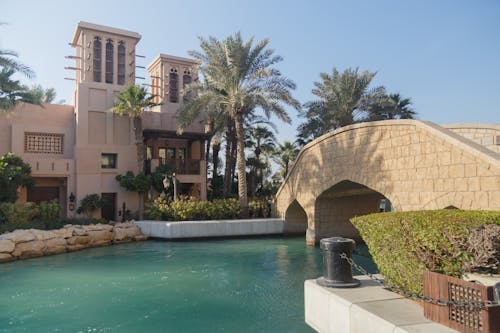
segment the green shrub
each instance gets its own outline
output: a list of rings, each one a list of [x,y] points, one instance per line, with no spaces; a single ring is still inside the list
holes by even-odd
[[[249,214],[251,218],[265,218],[270,217],[271,210],[271,206],[268,200],[263,198],[254,198],[249,201]]]
[[[423,270],[429,270],[451,276],[459,277],[464,273],[464,269],[474,260],[474,255],[467,247],[469,237],[474,234],[477,229],[487,225],[500,225],[500,212],[486,211],[439,210],[435,211],[402,212],[392,213],[380,213],[352,218],[351,221],[356,227],[367,244],[371,254],[379,269],[389,284],[395,285],[411,292],[422,293],[423,289],[422,280]]]
[[[80,203],[80,207],[78,208],[77,213],[83,213],[89,217],[91,216],[92,212],[93,212],[98,209],[103,207],[104,203],[101,197],[97,194],[90,194],[88,195],[87,195],[82,199]]]
[[[17,202],[11,203],[5,202],[0,204],[0,214],[2,217],[0,218],[3,222],[1,226],[2,231],[9,231],[17,229],[24,229],[31,226],[32,219],[38,214],[38,209],[35,203],[29,202],[25,203]]]
[[[146,205],[145,213],[147,218],[155,220],[175,220],[179,221],[194,220],[232,219],[238,217],[240,212],[239,207],[239,202],[235,199],[220,199],[212,201],[196,201],[194,198],[182,197],[177,201],[173,201],[169,202],[165,197],[159,197],[152,202]]]
[[[58,219],[60,214],[61,206],[58,200],[54,199],[50,201],[43,201],[39,203],[38,208],[38,218],[44,222],[50,222],[50,221]]]

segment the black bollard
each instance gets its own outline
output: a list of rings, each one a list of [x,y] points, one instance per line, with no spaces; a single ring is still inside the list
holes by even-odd
[[[320,247],[323,251],[323,276],[317,279],[318,284],[325,287],[346,288],[358,287],[361,283],[352,277],[352,270],[351,266],[347,260],[341,257],[341,253],[345,253],[348,258],[352,259],[352,252],[355,246],[354,240],[348,238],[338,237],[334,237],[330,238],[325,238],[320,240]]]

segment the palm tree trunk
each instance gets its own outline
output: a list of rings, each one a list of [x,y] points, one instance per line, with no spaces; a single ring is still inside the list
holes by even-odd
[[[206,143],[205,162],[206,160],[206,173],[208,176],[209,160],[209,155],[210,149],[212,138],[212,136],[209,136]]]
[[[242,218],[248,218],[249,214],[248,201],[247,194],[246,171],[245,148],[245,136],[243,124],[243,116],[240,110],[236,115],[235,120],[235,124],[237,143],[237,158],[238,180],[238,191]]]
[[[237,154],[237,149],[238,151],[237,144],[237,136],[234,121],[233,123],[231,139],[231,143],[230,162],[231,162],[230,167],[231,174],[230,181],[230,191],[232,194],[235,177],[236,172]]]
[[[213,173],[213,177],[214,179],[217,177],[217,173],[219,161],[219,157],[218,157],[220,149],[220,141],[218,140],[214,140],[214,142],[212,146],[212,155]]]
[[[144,142],[142,124],[142,119],[139,117],[134,117],[133,119],[135,135],[137,152],[138,174],[144,172]],[[141,220],[143,219],[144,205],[144,193],[140,192],[142,193],[138,193],[139,201],[138,209],[139,219]]]
[[[225,138],[226,136],[225,157],[225,165],[224,182],[223,193],[224,197],[228,197],[227,196],[230,192],[231,180],[230,182],[231,174],[231,146],[230,133],[230,129],[229,127],[227,128]]]
[[[137,153],[138,173],[140,173],[144,172],[144,142],[142,126],[142,119],[139,117],[134,117],[133,120],[134,130],[136,143]]]

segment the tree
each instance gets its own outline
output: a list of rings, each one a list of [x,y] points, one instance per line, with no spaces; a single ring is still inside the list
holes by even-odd
[[[355,123],[366,119],[368,114],[368,108],[373,105],[374,101],[380,102],[384,100],[386,95],[385,88],[380,86],[370,90],[368,88],[376,72],[365,71],[360,73],[358,68],[354,69],[349,68],[341,73],[334,67],[332,74],[322,73],[320,75],[323,82],[315,82],[312,93],[320,99],[305,104],[306,111],[299,114],[307,119],[305,123],[300,125],[298,129],[299,133],[298,137],[302,143],[306,143],[319,136],[337,128]]]
[[[144,204],[144,194],[148,192],[151,187],[151,178],[147,176],[142,173],[138,173],[136,176],[132,171],[128,171],[125,175],[117,175],[115,179],[119,182],[120,186],[124,187],[127,191],[136,192],[138,193],[139,205],[138,214],[139,212],[139,219],[143,220]]]
[[[31,169],[30,165],[24,162],[21,158],[10,153],[8,153],[0,158],[0,202],[15,202],[17,199],[17,189],[20,187],[25,187],[29,188],[33,186],[34,182],[33,178],[31,176]]]
[[[372,121],[378,120],[401,119],[413,119],[416,113],[411,107],[412,102],[410,98],[404,98],[398,93],[394,94],[391,94],[385,97],[381,103],[375,103],[372,108],[369,109],[369,120]]]
[[[43,88],[41,85],[38,84],[34,85],[30,88],[28,88],[28,93],[30,93],[33,98],[41,103],[47,103],[49,104],[55,102],[56,98],[56,92],[54,88]],[[55,103],[57,104],[61,104],[65,103],[65,100],[60,100]]]
[[[290,167],[295,161],[299,152],[299,150],[296,145],[296,144],[289,141],[284,141],[283,144],[279,144],[275,152],[274,161],[282,167],[281,171],[283,179],[288,175]]]
[[[112,112],[121,115],[127,115],[133,119],[135,138],[137,150],[137,158],[138,172],[141,173],[144,169],[144,142],[141,115],[149,108],[160,104],[153,102],[154,96],[149,94],[145,88],[137,85],[128,85],[116,98],[116,105],[109,110]]]
[[[12,79],[11,76],[16,73],[20,73],[24,75],[28,78],[32,78],[35,76],[33,71],[27,66],[15,60],[18,56],[16,52],[9,50],[0,50],[0,111],[9,111],[15,108],[16,105],[21,102],[25,102],[35,104],[40,104],[36,97],[30,93],[28,89],[17,80]]]
[[[262,109],[268,118],[273,114],[284,121],[291,122],[283,105],[290,105],[297,109],[301,108],[299,102],[292,97],[290,91],[295,88],[295,84],[289,79],[285,77],[274,66],[283,59],[279,56],[274,55],[274,51],[268,47],[269,41],[265,39],[255,44],[253,38],[244,42],[239,32],[220,41],[213,37],[208,39],[200,38],[201,51],[190,51],[191,56],[201,61],[201,72],[204,78],[199,84],[193,83],[200,95],[189,103],[198,104],[200,109],[212,106],[220,107],[234,122],[237,142],[238,193],[243,218],[248,216],[248,203],[246,178],[245,137],[244,120],[255,109]],[[184,108],[179,113],[186,112]]]
[[[267,128],[258,124],[256,127],[250,129],[246,144],[246,146],[253,150],[255,160],[253,164],[254,166],[250,171],[250,194],[253,196],[256,192],[256,188],[260,185],[262,188],[263,182],[263,170],[266,164],[261,161],[261,153],[264,153],[274,151],[276,144],[276,138],[273,132]]]

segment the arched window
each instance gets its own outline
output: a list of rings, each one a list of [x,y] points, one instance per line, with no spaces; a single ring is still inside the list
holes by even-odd
[[[178,76],[177,69],[171,69],[169,77],[169,101],[172,103],[178,103],[178,89],[179,91],[178,82]]]
[[[126,50],[124,41],[120,41],[118,44],[118,60],[117,58],[118,64],[118,72],[117,83],[121,85],[125,85],[126,65],[125,67],[126,59]]]
[[[102,56],[101,49],[102,51],[101,42],[101,38],[99,37],[95,37],[94,39],[93,52],[93,67],[94,81],[97,82],[101,82],[101,75],[102,59],[101,54]]]
[[[113,83],[113,52],[114,48],[112,40],[108,39],[106,43],[106,54],[105,81],[107,83]]]
[[[192,79],[191,74],[189,70],[185,70],[184,72],[183,79],[183,88],[185,89],[187,85],[191,84],[192,83]],[[191,91],[184,95],[183,100],[185,102],[190,101],[192,98],[192,93]]]

